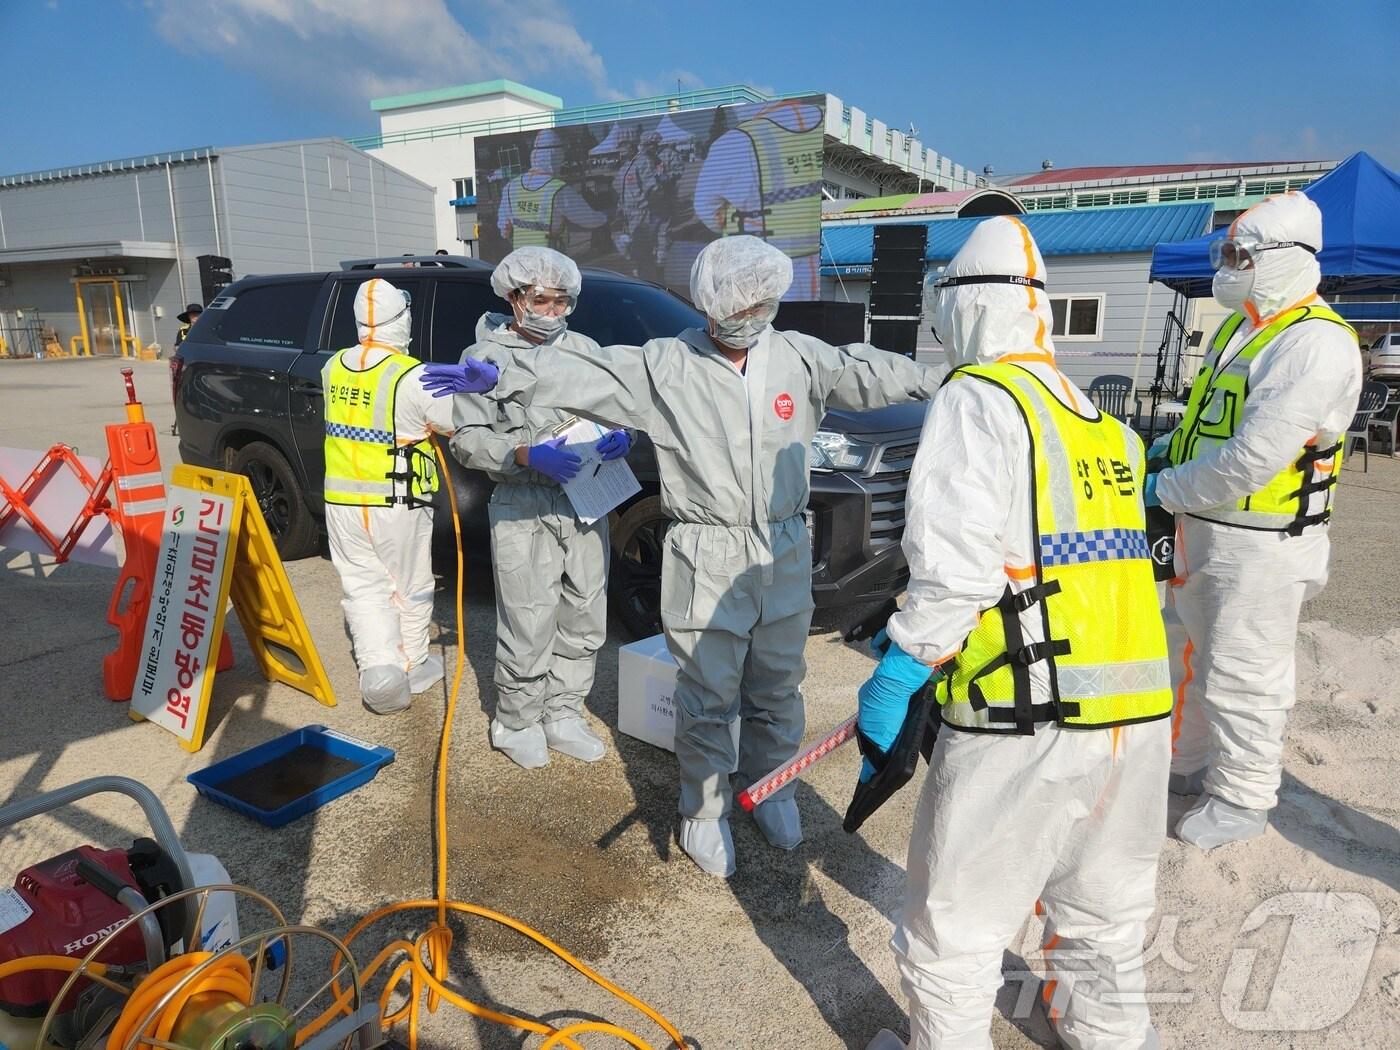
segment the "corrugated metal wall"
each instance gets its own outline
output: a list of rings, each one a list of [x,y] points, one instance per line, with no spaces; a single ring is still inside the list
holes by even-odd
[[[219,162],[229,226],[226,255],[233,261],[235,275],[337,269],[342,259],[380,255],[431,254],[436,246],[433,211],[434,190],[339,142],[320,141],[240,149],[222,152]]]
[[[174,259],[149,258],[91,259],[104,269],[119,267],[139,279],[123,282],[137,336],[144,345],[155,341],[168,351],[179,327],[177,316],[188,302],[202,300],[197,255],[212,254],[230,257],[235,276],[337,268],[343,258],[430,252],[435,248],[433,189],[337,140],[320,141],[231,149],[204,160],[0,188],[0,249],[50,248],[121,241],[155,243],[168,252],[179,238],[180,271]],[[79,328],[71,271],[83,260],[76,256],[56,262],[0,264],[0,313],[11,322],[15,310],[38,311],[66,347]]]

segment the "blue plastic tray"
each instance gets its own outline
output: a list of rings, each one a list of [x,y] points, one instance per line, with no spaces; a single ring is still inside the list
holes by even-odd
[[[188,775],[187,779],[202,795],[267,826],[278,828],[371,781],[381,768],[395,761],[394,750],[372,745],[318,724],[295,730]],[[326,779],[327,771],[311,769],[306,751],[295,765],[278,768],[277,762],[302,748],[324,753],[334,769],[334,778]],[[281,804],[264,806],[249,798],[261,794],[267,798],[276,797]],[[297,790],[301,781],[305,781],[305,789],[286,800],[277,793]],[[242,797],[228,789],[240,786]],[[246,776],[261,768],[265,771],[257,776]]]

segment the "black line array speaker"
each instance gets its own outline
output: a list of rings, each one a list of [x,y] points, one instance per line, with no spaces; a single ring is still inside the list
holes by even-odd
[[[926,245],[928,229],[924,224],[876,224],[874,228],[874,237],[870,294],[871,342],[880,348],[913,356],[921,317]]]
[[[864,304],[857,302],[819,301],[782,301],[774,325],[775,329],[801,332],[837,346],[865,341],[866,308]]]

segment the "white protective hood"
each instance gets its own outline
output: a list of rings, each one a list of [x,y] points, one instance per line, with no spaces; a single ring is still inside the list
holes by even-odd
[[[1315,293],[1321,280],[1320,266],[1315,255],[1297,247],[1267,250],[1258,254],[1254,267],[1254,278],[1244,311],[1257,326]],[[1243,242],[1258,243],[1288,241],[1302,242],[1319,251],[1323,248],[1322,215],[1316,204],[1303,193],[1295,191],[1269,198],[1240,215],[1232,224],[1229,236]]]
[[[360,343],[367,346],[374,345],[400,352],[406,352],[410,341],[411,317],[409,300],[403,292],[382,278],[372,278],[357,289],[353,307]]]
[[[1054,355],[1051,333],[1053,318],[1046,292],[1029,284],[989,283],[955,285],[936,290],[933,305],[934,329],[943,344],[951,367],[993,362],[1010,353]],[[1040,252],[1024,223],[1016,217],[998,216],[980,223],[947,267],[939,279],[987,275],[1025,278],[1044,283],[1046,278],[1045,264]]]

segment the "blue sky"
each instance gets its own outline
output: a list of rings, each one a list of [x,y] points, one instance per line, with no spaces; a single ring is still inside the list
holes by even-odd
[[[81,0],[0,0],[0,38],[6,41],[4,102],[0,105],[0,172],[9,173],[200,145],[224,145],[375,131],[370,97],[506,76],[557,94],[573,105],[693,87],[745,83],[780,91],[826,91],[901,129],[913,123],[925,144],[972,168],[993,164],[999,174],[1036,169],[1045,158],[1057,165],[1338,158],[1364,148],[1392,167],[1400,167],[1400,8],[1398,0],[1275,1],[1265,4],[1098,2],[946,2],[670,3],[665,0]]]

